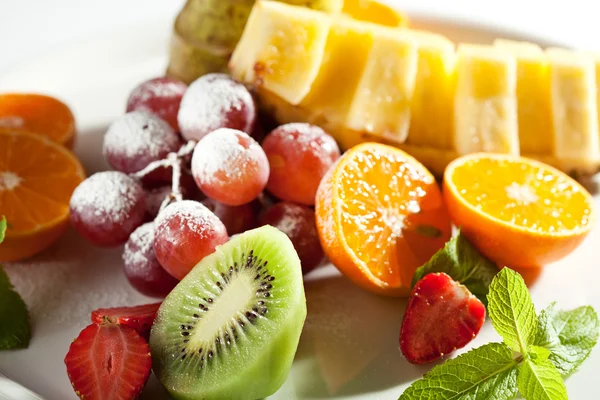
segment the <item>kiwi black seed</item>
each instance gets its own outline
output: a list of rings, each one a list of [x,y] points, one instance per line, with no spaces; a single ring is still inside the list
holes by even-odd
[[[180,283],[165,300],[159,310],[150,338],[154,370],[159,379],[175,399],[235,399],[262,398],[274,393],[285,380],[292,362],[306,314],[306,307],[299,259],[287,236],[275,228],[266,226],[244,233],[229,241],[199,263]]]

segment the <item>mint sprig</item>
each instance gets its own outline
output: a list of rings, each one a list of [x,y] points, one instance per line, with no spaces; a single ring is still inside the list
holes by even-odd
[[[29,316],[26,305],[18,293],[16,293],[7,275],[0,265],[0,350],[6,350],[22,348],[26,348],[29,343],[31,335]],[[4,239],[7,225],[5,217],[0,218],[0,244]]]
[[[534,343],[539,346],[543,346],[551,351],[549,358],[553,365],[558,369],[562,376],[567,376],[576,370],[589,356],[598,339],[598,333],[600,329],[600,323],[597,315],[592,307],[586,306],[567,311],[556,310],[554,302],[539,314],[538,329]]]
[[[492,282],[490,286],[490,291],[488,295],[488,312],[493,325],[495,329],[502,337],[507,345],[516,352],[526,354],[529,346],[533,344],[537,329],[537,319],[533,303],[529,292],[521,276],[517,273],[511,270],[503,269]]]
[[[486,305],[489,286],[493,278],[498,272],[496,265],[486,258],[459,232],[456,236],[446,243],[445,247],[437,252],[427,263],[417,269],[413,277],[412,287],[428,273],[443,272],[450,276],[454,280],[459,282],[468,288],[470,292]]]
[[[503,343],[491,343],[477,348],[435,367],[420,380],[416,381],[400,396],[400,400],[482,400],[486,399],[503,400],[514,399],[518,391],[526,400],[568,400],[567,392],[562,378],[577,368],[587,358],[598,339],[599,327],[598,317],[591,307],[581,307],[568,311],[556,311],[553,304],[537,316],[530,296],[522,277],[512,269],[504,268],[496,275],[489,287],[488,310],[492,324],[503,339]]]

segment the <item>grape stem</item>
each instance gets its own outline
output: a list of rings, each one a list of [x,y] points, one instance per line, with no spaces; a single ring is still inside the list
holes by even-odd
[[[151,162],[143,169],[130,175],[136,179],[140,180],[151,173],[161,168],[171,168],[172,174],[172,180],[171,193],[167,195],[161,204],[159,212],[161,211],[173,202],[184,200],[181,189],[181,181],[182,169],[188,170],[185,165],[190,159],[196,144],[196,141],[190,140],[185,144],[176,152],[171,152],[163,159]]]

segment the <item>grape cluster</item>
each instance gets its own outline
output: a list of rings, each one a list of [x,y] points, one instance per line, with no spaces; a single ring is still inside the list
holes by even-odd
[[[253,97],[243,85],[224,74],[207,74],[187,87],[184,83],[164,77],[149,80],[135,88],[127,102],[127,112],[110,126],[104,138],[103,154],[114,170],[93,174],[76,188],[70,202],[72,224],[79,233],[95,245],[109,247],[125,245],[123,253],[124,271],[132,286],[145,295],[163,297],[203,258],[234,235],[264,224],[274,225],[288,235],[299,255],[305,273],[319,265],[324,257],[317,233],[313,208],[316,191],[322,177],[341,155],[335,140],[320,128],[309,124],[296,123],[279,126],[266,136],[261,146],[255,138],[264,136]]]

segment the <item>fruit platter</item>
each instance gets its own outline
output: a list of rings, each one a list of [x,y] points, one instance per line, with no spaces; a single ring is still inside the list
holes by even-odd
[[[600,397],[597,386],[600,291],[597,174],[600,169],[600,55],[469,25],[432,20],[375,0],[254,1],[188,0],[173,22],[170,18],[92,39],[0,75],[0,398],[23,400],[220,399],[271,399],[592,400]]]

